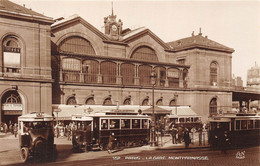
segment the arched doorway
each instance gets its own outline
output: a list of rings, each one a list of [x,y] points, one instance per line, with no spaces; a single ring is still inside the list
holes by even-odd
[[[17,123],[18,121],[18,117],[22,115],[23,109],[23,104],[21,98],[21,97],[17,91],[18,90],[11,90],[4,93],[1,99],[1,118],[1,122],[8,123],[6,124],[10,123],[10,120],[13,123]]]

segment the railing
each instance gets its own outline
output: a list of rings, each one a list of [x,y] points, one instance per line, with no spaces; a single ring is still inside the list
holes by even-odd
[[[87,83],[98,83],[98,75],[96,74],[84,74],[84,82]]]
[[[151,86],[151,81],[150,76],[140,76],[140,85],[145,86]]]
[[[20,68],[8,67],[4,67],[4,72],[9,73],[21,73],[21,69]]]
[[[117,79],[116,75],[106,75],[102,76],[103,83],[106,84],[116,84],[116,77]]]
[[[78,72],[64,72],[62,73],[63,77],[63,81],[68,82],[80,82],[80,73]]]
[[[125,85],[134,85],[135,84],[134,79],[135,79],[134,76],[123,76],[122,79],[122,84]]]

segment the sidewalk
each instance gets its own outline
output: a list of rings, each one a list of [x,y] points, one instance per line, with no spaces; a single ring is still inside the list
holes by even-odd
[[[196,149],[209,148],[208,142],[206,139],[204,143],[202,140],[202,145],[199,146],[199,142],[198,137],[194,137],[194,140],[190,143],[188,148],[185,148],[185,143],[183,142],[178,144],[174,144],[172,143],[172,139],[171,135],[167,135],[163,137],[162,138],[162,143],[163,141],[162,145],[158,144],[160,145],[155,147],[150,147],[150,145],[147,145],[151,148],[158,150],[171,150],[169,149],[176,150],[192,149]]]

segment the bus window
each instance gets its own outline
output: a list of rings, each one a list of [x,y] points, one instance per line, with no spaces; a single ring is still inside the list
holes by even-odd
[[[184,121],[184,118],[180,118],[179,121],[181,123],[185,122]]]
[[[140,128],[140,120],[138,119],[132,119],[132,128]]]
[[[101,129],[108,129],[108,119],[102,119],[101,122]]]
[[[248,129],[252,129],[253,127],[253,120],[249,120],[247,121],[248,123]]]
[[[121,122],[121,128],[130,128],[130,119],[122,119]]]
[[[144,129],[148,128],[148,120],[146,119],[142,119],[142,128]]]
[[[240,130],[240,120],[236,120],[236,130]]]
[[[241,120],[241,129],[247,129],[247,121],[245,120]]]
[[[110,129],[119,129],[119,119],[110,119]]]

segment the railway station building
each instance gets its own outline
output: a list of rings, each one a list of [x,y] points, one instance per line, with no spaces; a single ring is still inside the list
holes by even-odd
[[[98,108],[102,110],[113,108],[142,109],[152,105],[152,93],[151,74],[154,70],[156,74],[156,81],[154,85],[154,105],[173,110],[180,106],[188,106],[206,121],[208,117],[223,111],[232,111],[232,57],[233,49],[211,40],[200,32],[198,35],[193,33],[188,37],[170,42],[165,42],[145,26],[133,30],[123,26],[123,20],[118,19],[114,12],[99,21],[104,21],[104,32],[102,32],[78,15],[74,15],[68,18],[55,20],[6,0],[0,0],[0,62],[1,66],[0,73],[1,121],[5,122],[22,114],[39,111],[56,115],[57,111],[62,115],[63,110],[71,108],[71,114],[77,109],[85,110]]]

